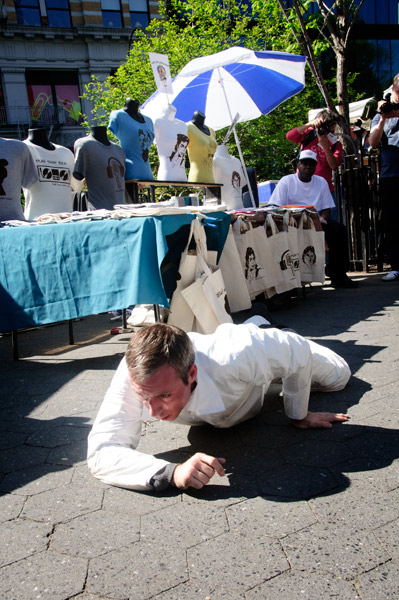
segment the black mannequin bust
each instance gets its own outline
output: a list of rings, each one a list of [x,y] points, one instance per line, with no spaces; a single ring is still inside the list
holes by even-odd
[[[49,141],[46,130],[43,128],[34,128],[28,130],[28,140],[34,144],[42,147],[48,150],[55,150],[55,146]]]
[[[125,107],[124,105],[123,110],[129,114],[132,118],[141,123],[145,122],[144,116],[139,113],[138,108],[139,110],[139,105],[138,101],[134,99],[126,98]]]
[[[104,126],[92,126],[90,130],[92,137],[99,142],[107,146],[110,146],[111,144],[107,136],[107,128]]]
[[[195,111],[193,115],[192,120],[191,122],[206,135],[210,135],[210,131],[208,127],[205,124],[205,116],[202,112],[198,111]]]

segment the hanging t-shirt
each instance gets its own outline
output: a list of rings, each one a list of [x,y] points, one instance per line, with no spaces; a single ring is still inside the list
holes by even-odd
[[[123,109],[119,109],[111,112],[110,119],[108,127],[118,139],[126,154],[126,165],[125,180],[134,179],[153,180],[153,176],[150,165],[149,158],[149,151],[154,139],[154,133],[153,122],[149,117],[142,115],[144,122],[138,122]]]
[[[226,205],[227,209],[232,210],[243,209],[242,192],[242,187],[244,183],[244,178],[240,160],[237,158],[229,155],[227,149],[220,145],[216,151],[213,161],[213,172],[215,182],[223,184],[221,191],[221,202]]]
[[[325,179],[319,176],[314,175],[310,182],[302,182],[299,178],[297,174],[291,174],[283,177],[278,183],[272,194],[269,203],[278,206],[293,205],[306,206],[313,205],[318,212],[335,206],[327,183]]]
[[[86,180],[88,191],[88,198],[91,204],[97,209],[103,209],[112,210],[115,204],[125,204],[125,160],[126,158],[125,151],[119,146],[111,141],[109,146],[102,143],[95,139],[92,135],[88,136],[77,140],[74,145],[75,159],[73,171],[82,174]]]
[[[191,122],[187,123],[189,140],[188,151],[188,155],[190,163],[190,168],[188,180],[192,182],[214,183],[213,168],[213,159],[217,146],[216,136],[214,131],[209,127],[210,135],[205,134],[195,125]]]
[[[25,220],[21,203],[21,188],[33,186],[38,180],[36,168],[29,150],[22,141],[0,138],[0,221],[11,220]]]
[[[23,186],[25,201],[25,217],[30,221],[43,214],[49,213],[72,212],[73,208],[73,195],[71,185],[76,192],[82,185],[72,175],[74,159],[72,151],[65,147],[53,143],[55,150],[49,150],[34,144],[27,139],[22,142],[28,147],[36,167],[38,178],[38,182],[31,186]]]

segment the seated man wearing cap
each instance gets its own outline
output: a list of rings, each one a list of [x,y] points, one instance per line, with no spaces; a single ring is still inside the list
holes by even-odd
[[[349,258],[348,237],[346,227],[342,224],[330,218],[330,210],[335,206],[326,180],[320,176],[314,175],[317,163],[317,156],[312,150],[302,150],[299,155],[297,165],[297,172],[283,177],[277,185],[270,199],[269,204],[277,206],[293,205],[306,206],[313,205],[319,214],[320,222],[325,233],[325,238],[329,253],[329,272],[331,279],[331,285],[336,288],[346,288],[357,287],[357,283],[352,281],[346,274],[349,269]]]

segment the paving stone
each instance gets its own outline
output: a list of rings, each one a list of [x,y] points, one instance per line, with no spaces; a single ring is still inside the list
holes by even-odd
[[[382,410],[383,401],[380,402],[381,406],[375,408],[379,408],[378,417],[375,419],[375,415],[365,416],[361,421],[362,424],[369,427],[375,426],[377,423],[379,428],[380,427],[384,429],[384,433],[394,433],[398,430],[399,426],[399,410],[392,410],[394,409],[387,410],[385,405]]]
[[[243,423],[240,429],[239,433],[242,444],[250,446],[255,446],[261,448],[278,448],[285,447],[300,441],[303,439],[303,435],[300,430],[289,426],[284,426],[260,427],[256,419],[253,419],[247,423]]]
[[[31,434],[28,438],[26,443],[29,445],[50,448],[54,448],[68,444],[75,444],[83,440],[87,440],[88,435],[90,431],[90,427],[77,427],[69,425],[61,425],[63,426],[53,428],[49,431],[45,430]]]
[[[56,465],[73,466],[82,463],[86,463],[87,457],[87,438],[83,438],[74,444],[67,444],[53,449],[48,452],[47,462]]]
[[[25,441],[28,435],[24,434],[19,434],[12,432],[7,431],[0,433],[0,450],[16,447],[22,445]]]
[[[341,443],[337,442],[321,441],[313,439],[297,443],[281,450],[284,457],[289,464],[299,465],[327,467],[334,465],[343,461],[344,459],[349,458],[347,450]]]
[[[157,539],[162,539],[163,544],[179,546],[187,548],[213,538],[229,530],[224,512],[206,504],[184,502],[177,512],[175,506],[168,507],[148,515],[142,516],[141,521],[141,539],[148,542],[155,543]],[[178,530],[179,535],[175,536]]]
[[[316,573],[300,572],[288,572],[270,580],[246,593],[246,600],[274,599],[283,600],[318,600],[330,598],[337,598],[340,600],[360,600],[360,596],[356,592],[354,585],[341,579],[330,576],[324,576]]]
[[[399,560],[399,519],[394,520],[396,521],[391,522],[384,526],[374,530],[375,535],[381,544],[387,551],[391,557],[397,561]]]
[[[133,519],[130,514],[117,514],[103,509],[74,519],[65,524],[57,525],[51,539],[51,548],[61,553],[86,558],[91,558],[122,547],[138,540],[140,531],[140,518]]]
[[[242,592],[250,589],[266,580],[278,575],[289,569],[289,565],[279,542],[268,537],[261,530],[257,529],[243,533],[234,531],[225,534],[188,550],[187,552],[190,581],[194,584],[205,582],[216,589],[220,586],[233,594],[237,591]]]
[[[0,600],[32,600],[38,598],[46,600],[65,600],[83,591],[87,569],[87,560],[65,556],[47,551],[37,554],[4,567],[1,572],[0,585]]]
[[[72,474],[72,470],[47,464],[42,464],[35,466],[26,468],[25,470],[7,474],[0,483],[0,490],[7,492],[13,492],[19,495],[33,495],[71,483]]]
[[[376,489],[380,491],[391,491],[399,487],[399,460],[397,459],[391,462],[390,457],[386,461],[382,456],[376,459],[370,458],[356,458],[336,465],[331,467],[331,471],[348,475],[351,481],[359,481],[363,483],[370,484]]]
[[[0,470],[4,473],[10,473],[19,470],[25,469],[34,465],[45,463],[49,450],[41,448],[35,448],[25,445],[0,451]]]
[[[289,465],[258,474],[258,484],[262,495],[266,496],[306,500],[310,498],[337,488],[339,487],[339,480],[333,476],[329,470],[317,467],[308,467]]]
[[[237,590],[225,589],[220,586],[211,586],[205,581],[200,584],[193,584],[189,583],[180,585],[172,589],[162,593],[154,597],[154,600],[226,600],[246,600],[246,594]]]
[[[399,454],[399,429],[393,430],[388,430],[377,427],[373,428],[366,428],[362,435],[351,439],[344,442],[347,449],[354,457],[363,457],[375,459],[380,458],[389,462],[397,458]]]
[[[0,567],[27,557],[35,553],[46,549],[49,541],[48,537],[52,529],[52,525],[21,519],[9,521],[0,524],[0,537],[2,541],[0,545]]]
[[[386,524],[399,516],[399,489],[389,493],[383,493],[364,481],[352,481],[350,487],[338,494],[330,496],[321,496],[310,500],[309,503],[319,519],[324,522],[344,524],[350,524],[350,528],[356,528],[366,530],[370,530]]]
[[[0,522],[7,521],[18,517],[23,507],[26,497],[22,496],[18,496],[10,494],[0,496]]]
[[[362,600],[397,600],[399,596],[399,563],[396,561],[390,561],[367,573],[359,577],[357,584]]]
[[[233,531],[245,532],[260,529],[266,536],[281,538],[317,522],[317,520],[307,502],[277,502],[261,497],[256,497],[227,508],[226,513],[230,528]]]
[[[121,514],[126,513],[132,518],[137,517],[158,511],[168,506],[175,506],[177,511],[179,510],[178,505],[182,503],[181,493],[174,488],[169,488],[162,493],[146,493],[114,487],[107,486],[104,493],[103,508],[107,512],[115,514]]]
[[[101,509],[103,494],[103,489],[96,489],[84,488],[71,484],[56,489],[44,492],[35,496],[30,497],[26,502],[21,516],[39,521],[54,523],[65,522],[75,517]]]
[[[129,598],[136,600],[145,600],[167,589],[174,587],[188,579],[186,558],[184,550],[164,545],[139,542],[119,550],[112,551],[100,557],[92,559],[90,563],[86,587],[88,592],[122,600]]]
[[[347,527],[339,526],[335,523],[328,524],[320,523],[283,538],[282,543],[292,569],[335,575],[349,580],[389,560],[389,554],[380,546],[375,544],[373,535]]]

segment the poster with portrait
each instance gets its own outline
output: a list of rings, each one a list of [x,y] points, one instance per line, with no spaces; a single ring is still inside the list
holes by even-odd
[[[160,54],[156,53],[149,53],[149,57],[158,91],[161,93],[172,94],[173,92],[172,84],[169,66],[169,60],[167,55]]]

